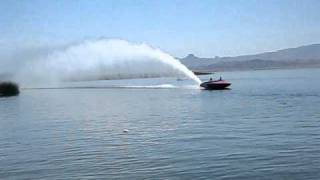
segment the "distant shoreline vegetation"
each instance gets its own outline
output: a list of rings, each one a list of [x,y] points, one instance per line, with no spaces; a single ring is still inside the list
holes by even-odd
[[[0,82],[0,97],[4,97],[15,96],[19,95],[19,93],[20,93],[18,84],[14,83],[15,82],[11,82],[5,81],[7,82]]]

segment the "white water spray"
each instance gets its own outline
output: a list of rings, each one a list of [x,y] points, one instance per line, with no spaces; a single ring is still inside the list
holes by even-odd
[[[63,49],[53,51],[45,57],[32,62],[19,74],[18,79],[22,79],[32,81],[42,81],[47,82],[71,80],[89,80],[112,79],[140,78],[170,76],[185,76],[200,84],[201,82],[197,76],[175,58],[164,52],[158,49],[153,48],[145,44],[135,44],[124,40],[106,39],[98,39],[100,40],[87,41],[77,44],[71,45]]]

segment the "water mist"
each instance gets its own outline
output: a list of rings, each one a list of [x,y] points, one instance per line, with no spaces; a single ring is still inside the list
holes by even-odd
[[[54,51],[49,53],[44,57],[32,61],[17,75],[17,79],[21,81],[38,82],[48,82],[71,81],[86,80],[117,79],[142,78],[170,76],[185,76],[200,84],[201,82],[197,76],[175,58],[159,49],[153,48],[145,44],[141,44],[131,43],[125,40],[107,39],[100,39],[98,40],[93,40],[71,45]]]

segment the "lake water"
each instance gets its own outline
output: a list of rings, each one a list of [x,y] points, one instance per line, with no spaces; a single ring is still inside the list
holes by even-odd
[[[82,86],[87,88],[41,89],[23,89],[19,97],[0,98],[0,179],[291,179],[320,179],[320,69],[302,69],[298,70],[274,70],[220,73],[233,83],[230,90],[218,91],[201,90],[189,85],[190,81],[177,81],[173,78],[109,81],[67,84],[68,87]],[[209,78],[202,75],[203,80]]]

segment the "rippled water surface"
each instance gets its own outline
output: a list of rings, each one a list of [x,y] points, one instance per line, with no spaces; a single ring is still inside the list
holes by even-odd
[[[221,91],[206,91],[187,86],[179,86],[181,82],[174,79],[136,80],[118,82],[138,86],[130,88],[124,88],[30,89],[23,89],[19,97],[0,98],[0,179],[142,179],[320,179],[320,69],[307,69],[305,70],[280,70],[222,73],[223,77],[233,82],[232,89]],[[93,82],[88,86],[95,87],[117,83],[111,81],[103,82]],[[149,88],[143,88],[147,84],[156,85],[163,84],[162,80],[172,85],[153,86]]]

